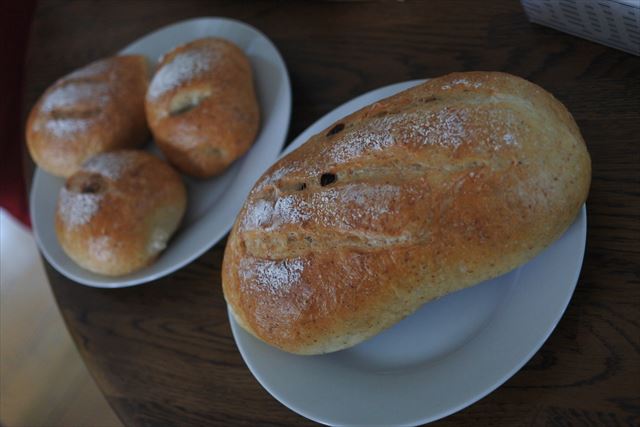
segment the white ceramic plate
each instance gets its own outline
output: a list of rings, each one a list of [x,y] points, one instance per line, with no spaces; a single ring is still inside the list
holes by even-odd
[[[144,54],[155,63],[161,55],[178,45],[196,39],[209,36],[218,36],[232,41],[243,50],[251,61],[257,93],[261,109],[261,128],[255,143],[247,154],[237,161],[222,176],[202,181],[185,178],[189,197],[187,213],[181,227],[171,241],[167,249],[152,266],[122,277],[112,278],[92,273],[78,266],[64,253],[57,240],[54,228],[56,198],[65,180],[52,176],[40,169],[36,169],[30,197],[31,215],[35,236],[46,259],[62,274],[82,284],[107,288],[115,288],[139,284],[159,278],[182,267],[203,253],[222,238],[231,227],[240,208],[257,178],[276,160],[285,141],[289,124],[291,109],[291,92],[289,78],[284,61],[271,41],[256,29],[244,23],[224,18],[199,18],[171,25],[156,31],[134,42],[121,51],[122,54]],[[150,143],[149,149],[157,152]]]
[[[562,237],[532,261],[510,273],[427,304],[415,313],[390,329],[367,341],[347,350],[320,356],[297,356],[280,351],[261,342],[246,332],[229,316],[237,345],[248,367],[263,387],[282,403],[299,414],[318,422],[333,425],[413,425],[434,421],[464,408],[491,392],[519,370],[543,344],[561,317],[573,293],[582,264],[586,235],[586,211],[583,207],[575,222]],[[419,83],[411,81],[375,90],[346,103],[319,120],[297,138],[286,151],[291,151],[338,119],[366,105]]]

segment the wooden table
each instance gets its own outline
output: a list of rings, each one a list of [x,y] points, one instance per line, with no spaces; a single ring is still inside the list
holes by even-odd
[[[35,15],[28,54],[24,113],[54,79],[95,59],[111,54],[131,41],[161,26],[197,16],[224,16],[242,20],[262,30],[278,46],[289,68],[293,92],[293,112],[288,140],[336,106],[365,91],[394,82],[440,75],[455,70],[502,70],[525,77],[549,90],[568,106],[580,126],[593,158],[593,182],[588,205],[588,244],[583,270],[573,299],[552,337],[523,369],[487,398],[440,422],[444,425],[631,425],[640,423],[640,284],[639,280],[640,58],[527,22],[517,1],[355,2],[113,1],[41,1]],[[125,425],[307,425],[312,423],[282,406],[259,385],[243,363],[231,335],[220,283],[220,270],[224,240],[187,267],[155,283],[119,290],[101,290],[77,285],[46,265],[50,282],[69,329],[98,384]]]

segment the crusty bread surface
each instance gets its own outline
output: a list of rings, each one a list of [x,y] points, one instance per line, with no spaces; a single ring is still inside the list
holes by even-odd
[[[112,150],[139,146],[147,142],[149,133],[146,123],[144,100],[149,79],[149,67],[145,57],[137,55],[126,55],[107,58],[92,63],[56,81],[41,97],[30,112],[26,128],[26,141],[31,156],[37,165],[53,175],[67,177],[73,173],[89,158],[98,153]]]
[[[163,56],[149,87],[146,98],[146,110],[148,122],[156,142],[170,162],[182,172],[195,177],[204,178],[220,174],[235,160],[247,151],[254,142],[259,127],[259,109],[253,83],[251,67],[248,59],[239,48],[230,42],[217,38],[204,38],[179,46]]]
[[[116,276],[127,274],[151,264],[166,247],[169,240],[178,227],[186,209],[186,190],[179,174],[163,161],[147,152],[139,150],[118,150],[93,156],[74,174],[68,178],[59,195],[56,212],[56,232],[61,246],[67,255],[81,266],[93,272],[105,275]]]
[[[547,91],[521,78],[499,72],[465,72],[439,77],[364,108],[338,121],[274,164],[257,182],[244,205],[228,239],[222,270],[224,295],[238,323],[257,338],[286,351],[301,354],[321,354],[350,347],[386,329],[431,300],[513,270],[528,261],[559,237],[574,221],[588,194],[591,171],[590,158],[577,126],[567,109]]]

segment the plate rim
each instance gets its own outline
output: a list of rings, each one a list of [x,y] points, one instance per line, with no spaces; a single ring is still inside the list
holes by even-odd
[[[494,380],[492,384],[479,393],[459,404],[408,422],[401,422],[397,425],[417,425],[433,422],[449,416],[470,406],[490,394],[521,370],[542,347],[556,328],[563,316],[574,294],[582,268],[586,249],[587,227],[587,211],[585,202],[572,223],[558,239],[559,240],[574,223],[580,221],[582,226],[579,233],[576,249],[578,259],[570,281],[567,286],[567,294],[558,306],[562,307],[552,320],[550,325],[538,339],[532,343],[531,349],[510,369]],[[247,355],[248,351],[238,336],[239,332],[246,334],[251,339],[258,340],[249,334],[236,322],[231,308],[227,303],[227,313],[233,337],[237,347],[245,364],[253,376],[268,393],[281,404],[299,415],[316,422],[328,425],[351,425],[342,423],[310,413],[306,409],[298,407],[278,391],[273,389],[268,382],[252,364]],[[335,111],[343,108],[352,103],[361,102],[361,99],[370,96],[379,91],[389,90],[397,86],[401,87],[396,93],[421,83],[429,79],[416,79],[391,84],[370,90],[339,105],[319,118],[301,132],[285,149],[280,156],[283,157],[302,145],[309,137],[319,132],[324,124],[318,124],[326,121],[328,117],[333,117]],[[528,262],[505,274],[518,270],[533,260]],[[358,107],[355,111],[365,107]],[[379,99],[384,99],[392,94]],[[299,141],[304,137],[305,141]],[[318,127],[313,131],[309,130]]]
[[[235,217],[219,231],[211,241],[194,251],[173,265],[160,271],[150,273],[141,277],[121,280],[116,276],[112,277],[104,275],[100,275],[113,281],[98,282],[87,278],[79,277],[65,269],[50,252],[50,248],[45,244],[41,237],[40,224],[36,220],[36,210],[35,192],[37,183],[43,179],[65,179],[48,174],[35,164],[29,191],[29,214],[32,225],[33,234],[41,253],[47,261],[58,273],[79,284],[90,287],[104,289],[117,289],[146,284],[174,273],[192,262],[222,240],[232,227],[235,221]],[[291,82],[287,66],[282,55],[273,41],[260,30],[245,22],[236,19],[218,16],[201,16],[168,24],[144,34],[127,44],[111,56],[121,55],[131,47],[145,39],[166,31],[183,26],[192,26],[201,23],[209,23],[213,25],[224,23],[230,23],[236,26],[253,32],[257,35],[272,48],[278,61],[278,65],[282,67],[282,75],[286,92],[284,99],[285,105],[285,121],[283,122],[284,134],[279,145],[278,153],[272,161],[266,165],[265,170],[275,161],[279,158],[286,143],[291,120],[292,106],[292,93]],[[220,194],[219,199],[230,190],[226,187]],[[83,268],[79,266],[89,274],[97,274]],[[153,141],[154,137],[150,136],[147,145]],[[148,152],[148,147],[142,149]],[[241,203],[237,210],[241,208]]]

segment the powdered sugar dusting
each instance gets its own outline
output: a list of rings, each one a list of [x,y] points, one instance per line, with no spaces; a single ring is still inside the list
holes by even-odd
[[[88,223],[95,214],[99,208],[102,197],[100,194],[84,193],[80,193],[69,191],[64,186],[61,190],[59,198],[58,211],[65,225],[72,228],[78,226]]]
[[[82,169],[87,172],[96,173],[108,178],[115,180],[119,178],[124,170],[126,170],[131,163],[129,158],[121,153],[111,153],[103,153],[93,157],[83,165]]]
[[[304,267],[303,259],[297,258],[278,260],[279,261],[256,259],[242,259],[240,267],[240,273],[245,281],[256,281],[260,289],[266,289],[271,293],[276,294],[289,289],[300,281]]]
[[[210,70],[216,62],[218,54],[210,49],[204,47],[175,55],[171,61],[163,65],[157,72],[153,78],[148,90],[148,95],[149,99],[155,99],[161,96],[165,93],[193,79]]]

